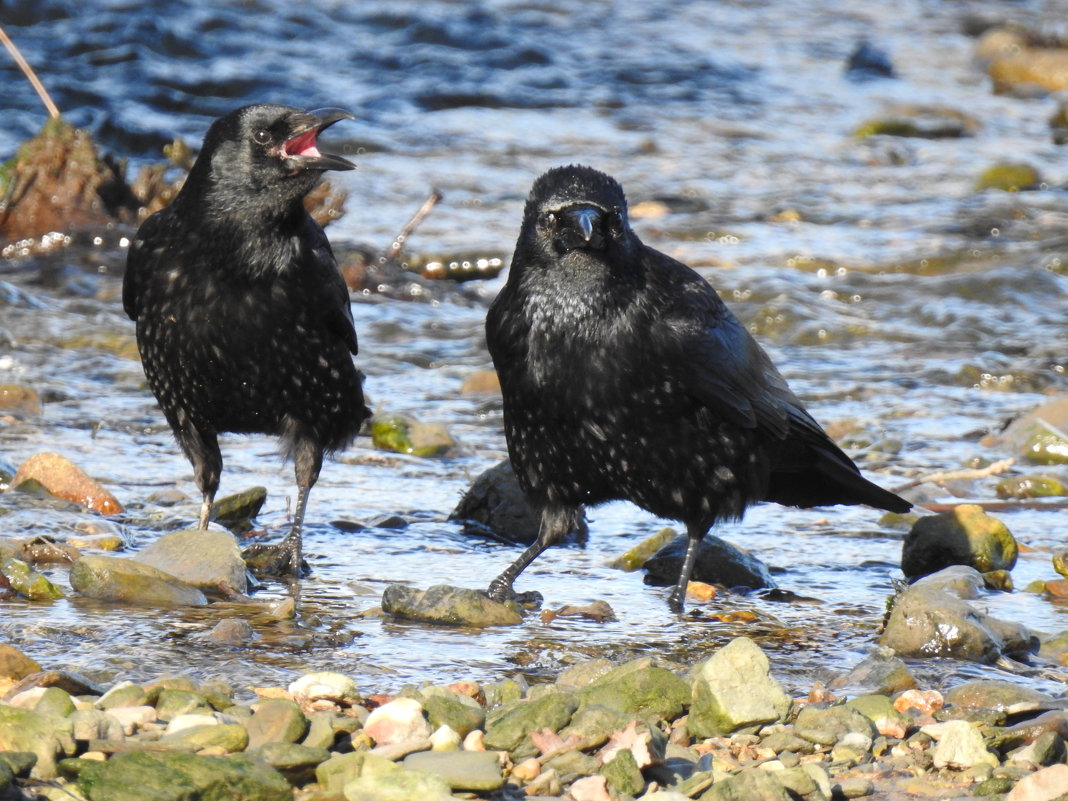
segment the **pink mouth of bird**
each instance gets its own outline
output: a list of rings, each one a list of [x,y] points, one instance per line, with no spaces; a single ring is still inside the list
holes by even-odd
[[[280,155],[284,158],[304,157],[309,158],[317,158],[322,156],[317,147],[317,141],[318,129],[312,128],[284,142],[280,150]]]

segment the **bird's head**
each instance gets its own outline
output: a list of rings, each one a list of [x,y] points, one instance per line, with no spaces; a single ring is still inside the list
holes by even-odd
[[[326,128],[343,119],[355,119],[352,114],[342,109],[330,108],[308,111],[286,106],[259,104],[242,107],[214,121],[207,134],[200,154],[188,178],[195,183],[204,183],[213,191],[232,196],[237,204],[257,206],[264,202],[280,204],[300,199],[315,186],[324,170],[353,170],[356,165],[343,157],[319,152],[318,137]]]
[[[588,167],[572,165],[551,169],[536,180],[526,206],[521,242],[525,237],[528,245],[548,256],[559,259],[575,253],[594,258],[601,254],[620,254],[630,248],[633,237],[627,218],[626,200],[621,186],[610,176]]]

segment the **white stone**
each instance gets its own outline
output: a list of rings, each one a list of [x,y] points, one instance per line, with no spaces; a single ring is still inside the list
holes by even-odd
[[[436,751],[448,751],[459,750],[462,739],[456,731],[446,724],[441,724],[430,736],[431,750]]]
[[[953,767],[951,768],[965,769],[984,764],[996,767],[1000,764],[997,756],[988,750],[978,729],[969,722],[962,720],[948,721],[943,725],[941,735],[933,754],[933,763],[936,768]]]
[[[422,705],[413,698],[397,698],[372,711],[363,727],[363,731],[379,745],[400,743],[412,740],[427,739],[430,735],[430,728],[423,715]]]
[[[297,703],[306,704],[321,700],[330,701],[342,706],[352,706],[361,700],[359,692],[354,681],[349,677],[341,673],[325,671],[306,674],[289,685],[288,690]]]
[[[193,713],[179,715],[173,718],[166,727],[166,734],[173,734],[183,730],[208,725],[219,725],[220,721],[213,715],[209,714],[198,714]]]
[[[121,725],[125,735],[129,736],[135,733],[137,729],[148,723],[153,723],[157,718],[156,707],[148,706],[132,706],[130,707],[118,707],[106,710],[106,714],[118,720]]]

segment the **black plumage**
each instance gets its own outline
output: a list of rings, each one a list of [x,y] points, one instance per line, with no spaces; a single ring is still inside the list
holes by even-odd
[[[540,538],[489,585],[491,597],[507,597],[516,577],[536,556],[575,527],[584,506],[624,498],[659,516],[683,521],[690,540],[682,572],[668,602],[680,612],[699,542],[716,521],[740,518],[749,505],[766,500],[799,507],[859,503],[900,512],[911,507],[906,501],[866,480],[808,413],[763,351],[704,278],[687,266],[643,244],[629,226],[624,191],[613,178],[584,166],[550,169],[533,184],[506,284],[489,309],[486,327],[488,344],[503,392],[505,430],[510,458],[522,490],[541,513]]]
[[[194,472],[203,500],[198,526],[205,529],[223,465],[217,435],[226,432],[278,435],[285,455],[293,460],[298,490],[293,525],[267,569],[297,575],[302,569],[301,534],[308,493],[318,478],[324,454],[349,446],[369,413],[363,401],[362,376],[353,363],[357,342],[347,291],[324,232],[303,207],[304,196],[318,183],[323,171],[353,169],[351,161],[318,151],[317,135],[329,125],[353,115],[335,108],[311,112],[277,105],[253,105],[234,110],[211,124],[198,157],[172,204],[145,220],[130,247],[123,289],[124,310],[136,323],[137,342],[148,382]]]

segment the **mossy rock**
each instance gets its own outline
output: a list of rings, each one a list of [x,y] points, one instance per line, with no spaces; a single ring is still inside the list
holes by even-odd
[[[1023,164],[1003,163],[991,166],[982,172],[976,184],[976,190],[993,189],[1010,192],[1024,191],[1037,188],[1041,184],[1041,179],[1037,170],[1029,165]]]
[[[1001,481],[994,487],[999,498],[1016,499],[1068,496],[1068,487],[1056,479],[1048,476],[1033,475],[1011,477]]]
[[[948,512],[919,518],[903,542],[901,569],[910,578],[928,575],[953,565],[968,565],[983,573],[996,570],[1011,570],[1015,565],[1018,553],[1017,543],[1008,528],[998,519],[986,514],[979,505],[963,504]]]
[[[423,423],[401,415],[377,416],[371,421],[371,435],[374,446],[379,449],[424,457],[444,456],[455,447],[455,442],[449,433],[443,426]]]

